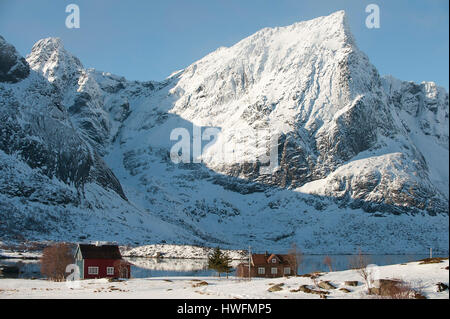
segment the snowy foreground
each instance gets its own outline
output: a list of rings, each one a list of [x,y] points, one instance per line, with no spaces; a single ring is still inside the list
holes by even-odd
[[[66,282],[60,283],[43,280],[6,279],[0,280],[0,299],[7,298],[150,298],[193,299],[199,298],[242,299],[255,299],[264,298],[291,299],[320,298],[319,294],[314,294],[296,291],[301,285],[306,285],[315,290],[328,291],[327,299],[360,298],[375,298],[368,295],[360,277],[355,270],[323,273],[316,282],[329,281],[336,289],[321,289],[317,287],[312,279],[307,277],[298,277],[267,279],[242,280],[237,278],[197,277],[167,277],[132,279],[124,282],[109,282],[105,279],[78,281],[79,287],[69,288]],[[437,283],[441,282],[448,285],[449,281],[448,259],[440,263],[432,264],[421,264],[414,262],[406,264],[383,266],[377,268],[375,279],[401,279],[409,284],[427,298],[438,299],[449,299],[449,291],[438,292]],[[350,286],[345,284],[346,281],[359,281],[358,286]],[[267,290],[275,285],[279,285],[281,290],[273,292]],[[341,289],[347,289],[348,293]]]

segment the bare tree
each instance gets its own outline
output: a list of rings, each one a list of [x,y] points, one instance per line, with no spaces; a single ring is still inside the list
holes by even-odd
[[[326,266],[327,265],[331,273],[333,271],[332,264],[332,259],[331,257],[327,255],[324,259],[323,262]]]
[[[366,286],[369,293],[370,293],[370,289],[372,284],[373,284],[373,275],[372,271],[369,266],[370,262],[368,256],[367,256],[362,253],[361,249],[359,249],[358,254],[350,258],[349,264],[349,268],[354,269],[355,269],[362,279]]]
[[[291,247],[288,252],[288,254],[291,258],[291,259],[294,263],[295,271],[295,275],[299,274],[298,273],[298,269],[301,265],[303,261],[303,254],[301,250],[298,247],[296,243],[292,243],[291,246]]]
[[[122,259],[119,260],[114,263],[115,270],[116,268],[117,270],[117,276],[120,278],[127,278],[131,275],[128,273],[128,269],[129,265],[128,262]]]
[[[64,281],[66,272],[66,267],[74,262],[74,258],[72,252],[72,248],[69,244],[65,243],[57,243],[57,244],[47,247],[43,250],[43,254],[41,258],[41,273],[48,278],[55,281]]]
[[[17,262],[16,265],[16,266],[18,270],[18,277],[20,277],[20,275],[22,272],[25,265],[23,262],[23,260],[22,262],[21,260]]]

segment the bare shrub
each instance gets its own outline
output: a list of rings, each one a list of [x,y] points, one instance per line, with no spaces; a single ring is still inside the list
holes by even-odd
[[[378,293],[379,297],[385,299],[426,299],[426,297],[424,296],[420,287],[415,289],[413,287],[411,283],[400,280],[391,280],[390,283],[379,288]]]
[[[116,270],[117,268],[117,273],[116,273],[119,278],[127,278],[131,275],[128,272],[129,265],[128,262],[122,259],[118,260],[119,261],[114,262],[114,266]]]
[[[294,242],[293,244],[292,242],[291,247],[288,252],[288,254],[294,264],[295,271],[295,275],[298,275],[298,270],[301,265],[303,261],[303,254],[299,247]]]
[[[66,243],[58,243],[51,246],[44,248],[43,253],[41,260],[41,273],[48,278],[54,281],[62,281],[65,279],[66,269],[67,265],[74,263],[74,258],[72,252],[72,246]]]
[[[324,264],[328,266],[330,272],[334,271],[333,270],[332,266],[332,262],[333,262],[331,257],[330,256],[326,256],[323,261]]]
[[[373,277],[373,273],[369,266],[370,262],[370,261],[369,257],[363,254],[361,250],[359,250],[357,255],[351,257],[349,261],[349,268],[352,269],[356,270],[356,271],[363,280],[367,288],[369,295],[370,293],[370,289],[373,283],[374,278]]]

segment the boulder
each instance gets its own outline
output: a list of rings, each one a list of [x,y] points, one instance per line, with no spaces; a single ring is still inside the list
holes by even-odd
[[[385,290],[395,286],[397,286],[402,283],[401,282],[400,280],[392,279],[378,279],[380,280],[376,280],[373,282],[374,286],[380,288],[381,290]]]
[[[306,285],[301,285],[303,286],[300,286],[298,290],[305,293],[311,293],[312,290]]]
[[[267,290],[270,292],[274,292],[283,290],[282,286],[285,284],[277,284],[273,286],[272,286]]]
[[[197,283],[191,286],[195,288],[197,287],[206,286],[208,285],[208,282],[205,281],[201,281]]]
[[[319,281],[318,287],[319,287],[326,290],[335,289],[337,288],[328,282],[330,281],[321,281],[320,283]]]
[[[444,283],[440,282],[438,283],[437,284],[437,290],[438,292],[442,292],[448,290],[448,285]]]
[[[374,281],[375,287],[369,288],[369,294],[376,295],[388,298],[399,299],[426,299],[426,297],[413,289],[409,284],[404,282],[400,280],[392,279],[382,279]]]
[[[345,281],[345,285],[348,286],[358,286],[359,282],[357,281]]]

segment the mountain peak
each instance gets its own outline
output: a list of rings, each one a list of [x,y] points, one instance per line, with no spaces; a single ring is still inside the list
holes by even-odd
[[[257,114],[260,121],[276,121],[287,130],[293,129],[293,119],[306,123],[306,127],[320,127],[321,123],[331,121],[336,113],[351,102],[357,96],[371,89],[376,83],[375,70],[365,55],[356,46],[348,25],[345,11],[338,11],[330,15],[296,23],[283,27],[265,28],[246,38],[228,48],[220,48],[186,68],[180,75],[173,92],[186,92],[186,99],[182,97],[174,105],[173,111],[178,112],[185,118],[211,124],[211,112],[218,112],[223,117],[217,124],[229,123],[229,127],[237,127],[242,119],[250,112],[247,97],[252,95],[267,107],[266,114]],[[249,116],[249,121],[255,120]],[[236,114],[242,114],[241,118]]]
[[[60,48],[64,50],[64,47],[62,41],[59,37],[49,37],[40,40],[36,42],[32,49],[32,51],[34,51],[38,49],[44,49],[53,51]]]
[[[340,10],[329,15],[315,18],[311,20],[302,21],[294,24],[290,27],[295,29],[300,28],[302,31],[307,30],[311,30],[312,33],[325,33],[327,38],[331,39],[332,38],[336,39],[351,45],[355,45],[354,37],[351,31],[348,23],[347,16],[344,10]]]
[[[64,77],[69,77],[75,73],[77,73],[84,68],[80,60],[65,49],[63,43],[60,38],[50,37],[38,41],[33,47],[31,52],[27,57],[27,61],[32,69],[40,73],[44,76],[51,82],[53,82]]]

